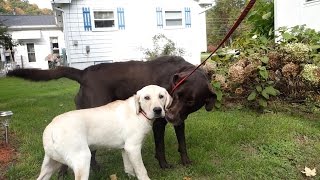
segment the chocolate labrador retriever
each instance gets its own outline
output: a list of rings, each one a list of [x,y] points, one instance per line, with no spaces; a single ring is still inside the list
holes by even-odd
[[[80,85],[79,91],[75,98],[75,101],[77,109],[91,108],[103,105],[116,100],[124,100],[131,96],[138,90],[147,85],[154,84],[163,87],[170,93],[175,84],[194,69],[196,67],[186,61],[181,57],[175,56],[163,56],[147,62],[137,61],[120,62],[101,64],[91,66],[83,70],[79,70],[71,67],[62,67],[52,70],[18,69],[9,72],[7,76],[13,76],[35,81],[46,81],[54,79],[58,79],[64,77],[77,81]],[[156,151],[155,156],[158,160],[161,168],[167,168],[171,166],[166,162],[165,153],[164,134],[167,121],[173,123],[179,146],[178,150],[180,153],[182,165],[186,165],[191,163],[187,153],[185,137],[185,126],[184,121],[190,113],[194,112],[204,106],[207,111],[212,110],[216,99],[216,96],[209,83],[207,76],[203,70],[198,69],[177,88],[171,95],[173,99],[172,103],[167,112],[165,118],[159,118],[154,122],[153,127],[155,146]],[[94,156],[95,152],[92,153],[92,166],[96,165]]]

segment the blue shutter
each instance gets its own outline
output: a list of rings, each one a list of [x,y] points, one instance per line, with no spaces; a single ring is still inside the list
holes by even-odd
[[[92,30],[91,21],[90,9],[88,6],[87,8],[85,7],[82,8],[83,12],[83,17],[84,27],[85,31],[90,31]]]
[[[190,8],[186,7],[185,10],[185,27],[190,28],[191,26],[191,13]]]
[[[120,30],[124,30],[125,28],[125,21],[124,12],[124,8],[117,8],[118,25],[118,27]]]
[[[162,12],[162,8],[158,7],[157,6],[156,10],[157,24],[158,29],[159,28],[163,28],[163,19]]]

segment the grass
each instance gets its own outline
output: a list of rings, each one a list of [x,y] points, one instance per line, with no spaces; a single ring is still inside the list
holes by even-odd
[[[187,167],[180,165],[179,154],[177,150],[177,143],[172,125],[168,125],[165,138],[167,159],[175,168],[164,170],[160,169],[157,161],[154,157],[154,146],[151,132],[148,136],[143,147],[143,159],[149,175],[151,179],[175,180],[190,176],[193,180],[232,179],[305,179],[301,171],[306,166],[320,170],[320,121],[312,120],[298,116],[289,115],[285,113],[278,113],[258,114],[249,110],[235,110],[207,112],[202,109],[190,115],[186,122],[186,135],[188,151],[193,164]],[[18,150],[18,158],[11,164],[6,173],[6,178],[10,180],[19,180],[36,179],[39,173],[44,152],[42,146],[42,134],[43,130],[53,117],[61,113],[74,109],[73,98],[79,87],[78,83],[65,79],[48,82],[32,82],[11,78],[0,78],[0,110],[12,110],[14,114],[10,127],[11,141]],[[121,154],[119,150],[99,150],[97,158],[103,169],[99,173],[91,172],[90,179],[108,179],[111,174],[116,174],[119,179],[128,179],[123,170]],[[72,171],[69,171],[67,179],[73,179]],[[318,175],[312,179],[320,179]]]

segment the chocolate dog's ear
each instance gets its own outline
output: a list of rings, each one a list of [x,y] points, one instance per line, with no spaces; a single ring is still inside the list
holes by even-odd
[[[213,108],[215,104],[217,97],[213,89],[211,84],[208,83],[209,93],[209,94],[205,101],[205,108],[207,111],[211,111]]]
[[[140,95],[138,95],[138,93],[134,95],[135,104],[136,110],[136,114],[139,114],[140,112],[140,105],[139,98],[140,100]]]
[[[186,72],[182,72],[174,74],[173,78],[172,79],[172,84],[175,85],[183,78],[189,74],[191,72],[187,71]]]

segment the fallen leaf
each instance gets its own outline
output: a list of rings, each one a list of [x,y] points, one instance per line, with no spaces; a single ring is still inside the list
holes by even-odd
[[[306,167],[305,167],[303,171],[300,171],[305,174],[305,176],[309,177],[312,176],[310,177],[316,176],[316,169],[315,168],[311,170],[310,168]]]
[[[117,178],[116,174],[112,174],[111,176],[110,174],[110,179],[113,180],[117,180]]]

